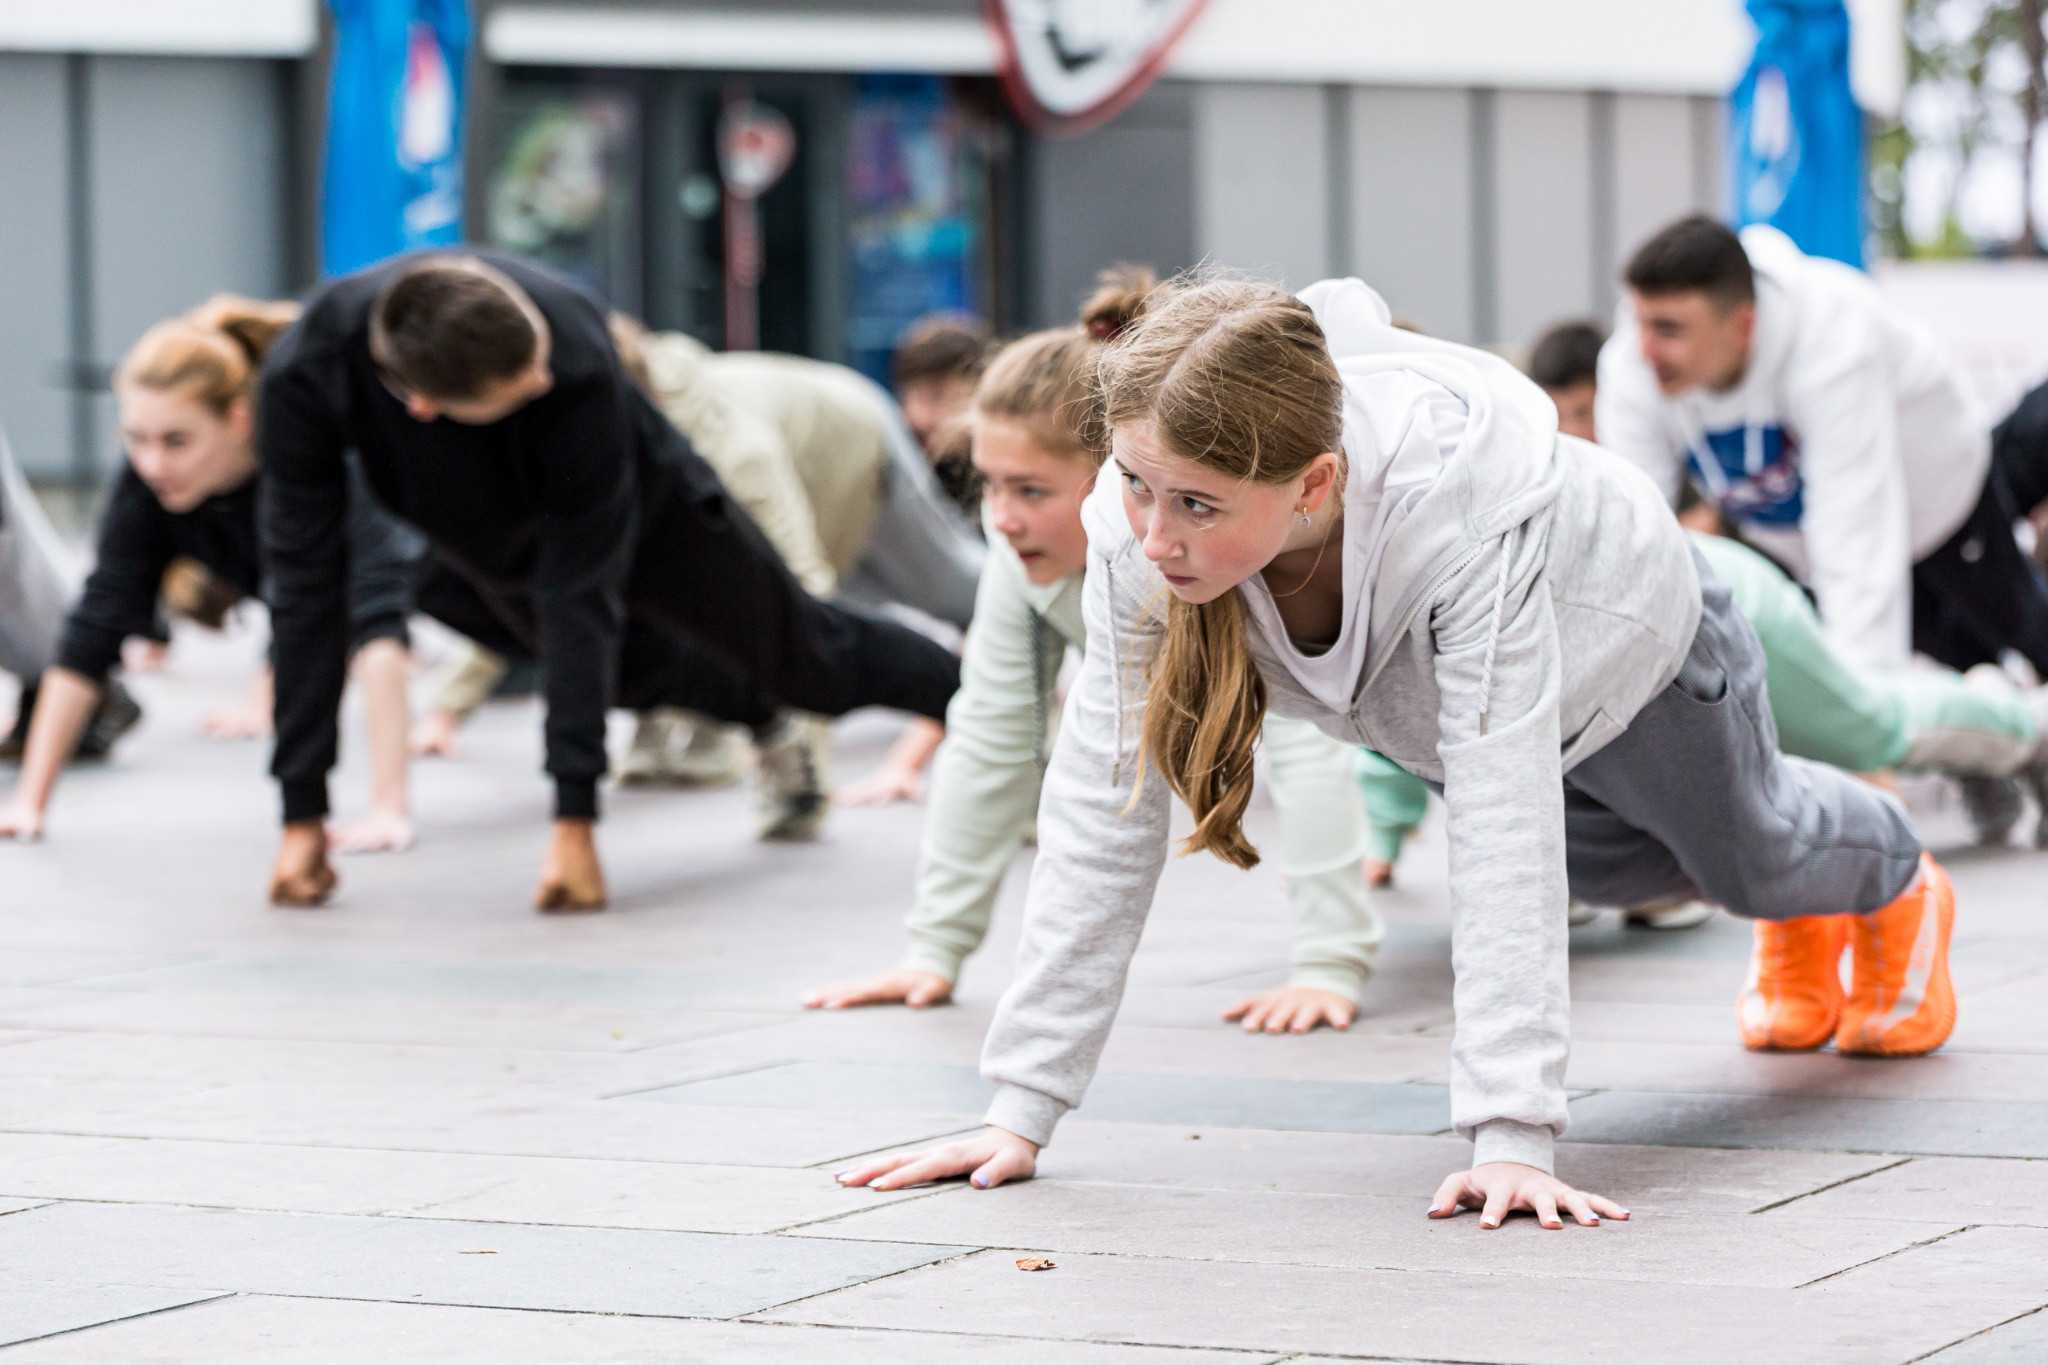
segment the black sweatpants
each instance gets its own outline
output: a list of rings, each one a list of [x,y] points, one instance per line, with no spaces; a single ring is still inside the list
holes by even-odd
[[[2043,677],[2048,677],[2048,585],[2020,549],[2012,528],[2020,515],[2003,468],[1994,459],[1976,507],[1948,541],[1913,566],[1913,648],[1960,672],[1983,663],[1997,663],[2005,650],[2018,650]]]

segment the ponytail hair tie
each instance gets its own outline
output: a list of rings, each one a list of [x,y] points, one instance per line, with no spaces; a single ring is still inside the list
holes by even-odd
[[[1086,329],[1090,336],[1101,342],[1107,343],[1117,338],[1128,324],[1126,320],[1112,317],[1097,317],[1086,324]]]

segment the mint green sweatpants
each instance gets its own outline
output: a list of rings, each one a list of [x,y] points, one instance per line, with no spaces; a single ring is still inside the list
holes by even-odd
[[[1783,752],[1860,773],[1896,768],[1944,772],[1959,776],[2005,776],[2037,758],[2040,723],[2023,693],[1994,681],[1986,687],[1949,672],[1862,673],[1849,668],[1826,645],[1817,615],[1804,593],[1769,560],[1730,538],[1694,533],[1694,543],[1758,635],[1767,661],[1766,687]],[[1424,782],[1375,752],[1361,750],[1355,766],[1372,831],[1373,858],[1392,863],[1426,812],[1429,790]]]

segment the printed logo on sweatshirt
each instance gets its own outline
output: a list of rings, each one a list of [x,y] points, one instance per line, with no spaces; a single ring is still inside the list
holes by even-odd
[[[1689,453],[1692,471],[1707,496],[1731,519],[1769,527],[1796,528],[1803,516],[1803,481],[1798,469],[1798,438],[1777,425],[1759,427],[1739,427],[1706,433],[1707,451],[1695,446]]]

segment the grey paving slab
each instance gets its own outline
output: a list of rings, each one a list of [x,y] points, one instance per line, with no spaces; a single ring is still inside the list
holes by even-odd
[[[1674,1285],[1708,1284],[1792,1288],[1911,1247],[1931,1235],[1923,1223],[1857,1220],[1849,1225],[1804,1217],[1755,1220],[1650,1213],[1585,1229],[1572,1224],[1550,1237],[1503,1236],[1481,1228],[1475,1215],[1434,1222],[1425,1216],[1429,1199],[1085,1184],[1036,1180],[992,1191],[957,1188],[932,1198],[844,1218],[816,1228],[818,1236],[907,1239],[1041,1251],[1378,1269],[1633,1280]]]
[[[1039,1160],[1042,1176],[1081,1181],[1409,1197],[1433,1191],[1445,1175],[1470,1162],[1470,1144],[1453,1137],[1293,1132],[1096,1123],[1069,1118]],[[1575,1186],[1603,1193],[1640,1212],[1741,1213],[1772,1205],[1884,1167],[1897,1158],[1854,1154],[1587,1144],[1563,1144],[1557,1154],[1557,1173]]]
[[[1077,1115],[1100,1121],[1189,1124],[1294,1130],[1431,1133],[1449,1128],[1448,1091],[1437,1086],[1257,1079],[1240,1077],[1099,1075]],[[973,1068],[879,1064],[796,1063],[644,1092],[627,1098],[664,1104],[774,1108],[898,1108],[973,1116],[984,1110],[993,1091]]]
[[[1581,1098],[1571,1104],[1572,1124],[1565,1141],[2025,1157],[2048,1157],[2048,1105],[1986,1101],[1933,1102],[1784,1095],[1689,1094],[1610,1091]]]
[[[45,1340],[8,1352],[9,1365],[189,1365],[193,1362],[259,1358],[267,1365],[358,1365],[370,1358],[382,1365],[797,1365],[1047,1365],[1046,1342],[946,1333],[907,1333],[831,1328],[244,1295],[216,1300],[190,1309]],[[1061,1342],[1057,1365],[1274,1365],[1276,1355]]]
[[[807,1166],[959,1131],[960,1116],[876,1111],[819,1111],[622,1104],[612,1101],[410,1091],[399,1094],[372,1086],[308,1083],[225,1086],[164,1100],[82,1111],[23,1104],[9,1115],[15,1129],[100,1136],[656,1161],[687,1159],[724,1165]],[[0,1102],[12,1087],[0,1084]]]
[[[1899,1365],[2023,1312],[2030,1306],[2009,1295],[1887,1294],[1699,1285],[1683,1289],[1632,1281],[1183,1262],[1169,1259],[1064,1254],[1054,1272],[1020,1274],[1009,1251],[989,1251],[773,1310],[766,1320],[921,1330],[968,1317],[982,1333],[1385,1358],[1534,1365],[1728,1365],[1730,1361],[1811,1365]],[[1488,1236],[1565,1237],[1515,1222]]]
[[[383,1000],[374,1009],[338,1008],[332,999],[211,994],[50,991],[11,1013],[7,996],[0,996],[0,1020],[47,1030],[318,1041],[525,1047],[571,1050],[628,1051],[743,1031],[779,1022],[782,1016],[726,1011],[556,1006],[504,1002]]]
[[[201,1302],[218,1297],[215,1291],[164,1288],[142,1285],[53,1282],[11,1275],[0,1287],[0,1347]]]
[[[553,964],[363,961],[328,958],[254,958],[192,963],[74,984],[84,989],[224,993],[382,999],[483,1000],[562,1005],[675,1006],[750,983],[727,972]]]
[[[416,1219],[333,1218],[116,1205],[60,1204],[0,1219],[0,1274],[26,1273],[28,1267],[61,1265],[79,1276],[109,1282],[305,1296],[682,1317],[731,1317],[956,1255],[959,1248],[788,1238],[739,1238],[693,1233],[492,1224]]]
[[[1784,1209],[1805,1216],[1888,1218],[1944,1224],[2005,1224],[2048,1227],[2048,1164],[2023,1160],[1975,1158],[1918,1157],[1789,1203]]]
[[[2048,1358],[2048,1311],[2038,1310],[1967,1339],[1925,1358],[1925,1365],[2037,1365]]]
[[[2048,1056],[1982,1053],[1947,1049],[1919,1058],[1875,1058],[1847,1056],[1831,1051],[1808,1053],[1751,1053],[1728,1036],[1710,1045],[1690,1045],[1665,1041],[1575,1040],[1566,1081],[1574,1089],[1773,1094],[1928,1100],[1988,1100],[2048,1104]],[[34,1047],[0,1052],[0,1060],[22,1060]]]
[[[1829,1286],[1831,1291],[1912,1293],[1939,1292],[1994,1293],[2048,1305],[2048,1228],[1982,1226],[1955,1230],[1943,1235],[1925,1234],[1918,1245],[1894,1255],[1858,1267],[1836,1278]]]
[[[191,954],[97,951],[73,948],[8,946],[0,949],[0,987],[66,984],[73,985],[102,984],[98,979],[189,963],[199,955]]]

